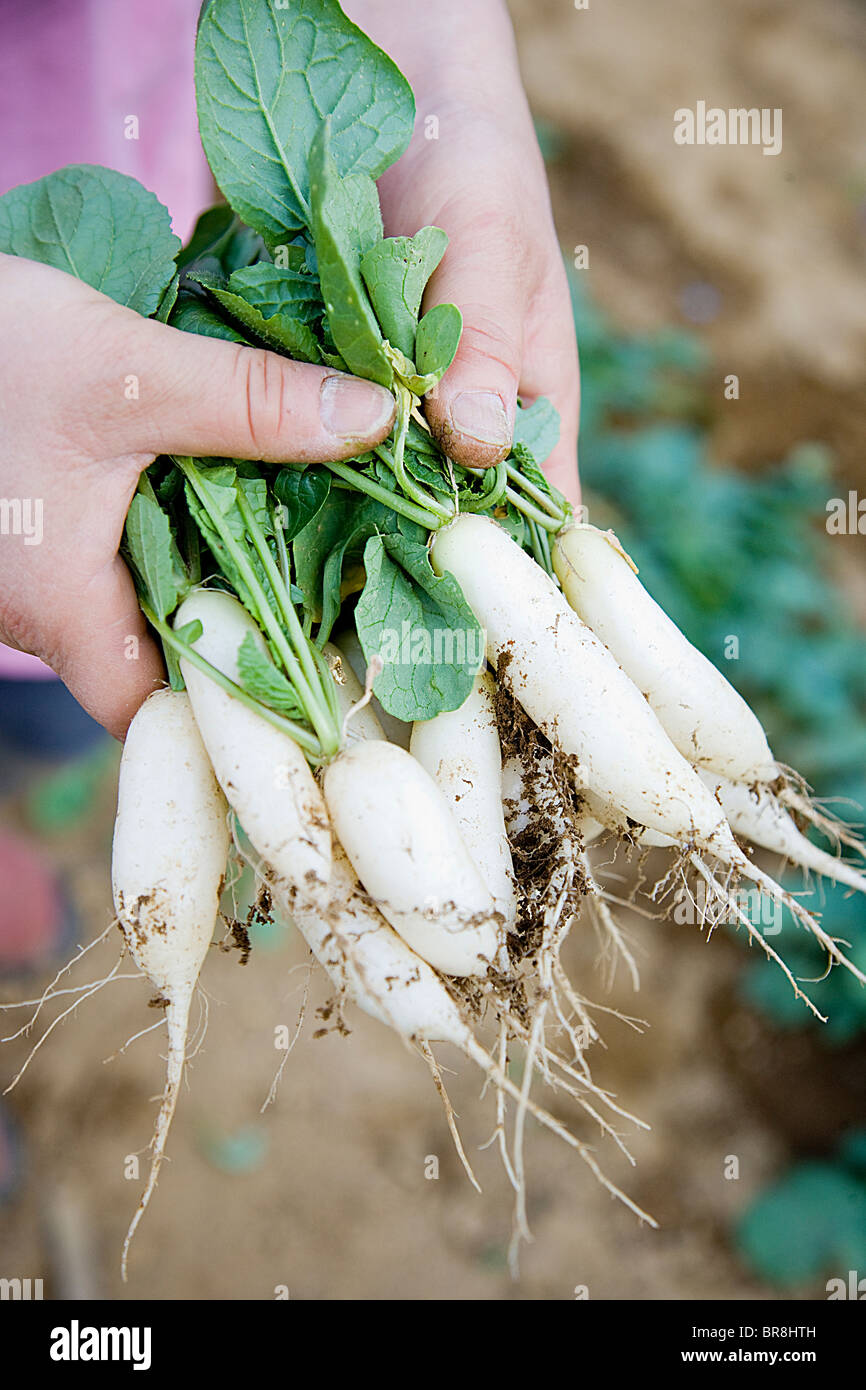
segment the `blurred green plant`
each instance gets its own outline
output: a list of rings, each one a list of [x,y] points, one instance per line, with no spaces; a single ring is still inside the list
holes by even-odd
[[[752,1267],[766,1280],[785,1288],[793,1288],[825,1275],[848,1282],[848,1272],[866,1273],[866,1130],[857,1130],[844,1141],[831,1162],[811,1161],[796,1165],[762,1193],[749,1207],[737,1230],[738,1245]]]
[[[638,564],[644,583],[696,646],[718,664],[759,713],[778,757],[799,769],[823,799],[842,798],[832,809],[853,822],[866,802],[866,643],[831,575],[825,522],[827,497],[833,494],[831,452],[818,444],[803,444],[775,466],[755,476],[713,466],[707,454],[707,357],[693,334],[666,331],[633,338],[617,332],[586,297],[573,273],[572,292],[580,344],[582,378],[581,473],[592,522],[614,528]],[[857,1131],[830,1160],[797,1163],[752,1202],[734,1233],[738,1249],[762,1278],[787,1289],[824,1275],[846,1278],[848,1270],[866,1271],[866,1131]],[[748,962],[741,977],[741,994],[782,1029],[817,1028],[829,1049],[866,1032],[866,992],[847,971],[835,970],[823,980],[825,962],[813,939],[786,918],[773,944],[800,979],[809,980],[808,994],[829,1022],[819,1026],[775,965],[763,959]],[[850,943],[849,957],[866,970],[866,903],[826,883],[804,899],[832,933]],[[736,659],[726,659],[736,638]]]
[[[760,715],[777,756],[801,770],[821,798],[840,798],[833,811],[855,822],[866,801],[866,643],[831,575],[825,520],[827,499],[833,492],[831,452],[819,444],[802,444],[778,464],[755,476],[712,465],[707,444],[708,358],[700,342],[690,333],[670,330],[634,337],[616,331],[583,291],[578,274],[571,273],[572,295],[581,351],[582,399],[580,459],[587,504],[594,524],[613,527],[638,564],[643,582],[694,644],[718,664]],[[829,1020],[822,1033],[828,1043],[845,1042],[866,1028],[866,992],[844,971],[835,970],[809,994]],[[746,997],[782,1027],[813,1027],[815,1022],[772,963],[754,960],[743,974]],[[850,942],[852,957],[866,969],[866,903],[824,884],[805,901],[821,913],[825,927]],[[823,975],[824,959],[812,939],[786,919],[780,945],[795,974],[811,980]]]

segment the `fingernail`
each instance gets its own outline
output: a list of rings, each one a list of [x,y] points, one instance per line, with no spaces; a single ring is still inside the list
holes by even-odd
[[[334,374],[324,378],[321,387],[320,416],[325,429],[333,435],[342,439],[365,438],[385,428],[392,418],[395,406],[393,395],[381,386],[355,378]]]
[[[497,393],[485,391],[462,391],[454,398],[451,408],[451,423],[454,431],[483,443],[500,446],[508,445],[511,440],[511,430],[503,401]]]

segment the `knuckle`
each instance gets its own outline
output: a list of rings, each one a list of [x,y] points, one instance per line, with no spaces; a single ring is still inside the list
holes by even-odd
[[[522,338],[516,328],[505,328],[489,308],[469,305],[464,310],[464,330],[459,349],[462,361],[488,364],[492,361],[497,363],[516,381],[519,376],[523,350]]]
[[[285,378],[280,359],[274,354],[261,349],[238,346],[235,367],[235,371],[243,407],[241,422],[242,432],[246,435],[248,456],[253,459],[266,459],[280,433],[285,411]]]

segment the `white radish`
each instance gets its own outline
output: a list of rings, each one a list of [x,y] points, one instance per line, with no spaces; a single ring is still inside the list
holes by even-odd
[[[588,844],[607,828],[615,828],[621,836],[644,848],[668,848],[676,846],[677,841],[668,834],[642,826],[630,824],[626,817],[622,817],[617,824],[613,822],[591,790],[581,786],[584,813],[581,819],[581,830],[584,837],[584,843]],[[607,814],[607,824],[602,820]]]
[[[465,1049],[469,1031],[456,1004],[429,965],[414,953],[388,924],[362,888],[340,845],[335,843],[330,900],[326,912],[296,899],[292,903],[279,876],[268,876],[269,886],[329,975],[363,1011],[396,1030],[402,1036],[414,1040],[447,1041]]]
[[[494,666],[502,659],[498,676],[550,741],[578,761],[581,786],[589,787],[608,819],[620,824],[623,813],[639,824],[664,832],[680,842],[696,841],[704,847],[730,848],[732,841],[721,809],[662,730],[652,710],[609,651],[570,607],[546,572],[491,519],[467,513],[435,535],[430,555],[435,571],[453,573],[486,634],[488,657]]]
[[[168,1039],[166,1084],[155,1128],[149,1179],[123,1245],[122,1274],[125,1281],[128,1252],[134,1234],[155,1189],[183,1074],[190,1007],[199,974],[213,936],[229,847],[228,808],[215,779],[186,694],[163,689],[148,698],[130,725],[121,760],[112,860],[113,904],[130,953],[164,1002]]]
[[[591,815],[618,832],[644,827],[670,837],[684,851],[719,899],[730,903],[730,894],[718,883],[697,852],[707,852],[762,887],[789,910],[821,943],[832,957],[866,984],[866,978],[804,908],[747,857],[737,844],[720,805],[664,732],[649,704],[607,648],[572,609],[545,571],[493,520],[466,513],[435,534],[430,557],[436,573],[450,572],[457,580],[468,603],[486,633],[487,655],[510,691],[552,743],[577,761],[578,785],[594,794]],[[742,924],[751,932],[754,926],[741,914]],[[769,945],[759,936],[764,951],[771,953]]]
[[[309,905],[299,902],[277,875],[268,874],[268,882],[278,905],[299,930],[336,987],[345,993],[368,1014],[396,1030],[401,1036],[418,1044],[430,1061],[426,1045],[434,1041],[450,1042],[475,1063],[493,1084],[579,1153],[601,1183],[641,1218],[655,1227],[656,1222],[604,1176],[593,1153],[562,1124],[529,1097],[527,1084],[520,1089],[477,1041],[457,1005],[438,976],[383,919],[359,885],[339,843],[334,845],[331,907],[324,916]],[[449,1112],[449,1120],[461,1157],[472,1176]]]
[[[335,685],[338,705],[341,717],[345,721],[344,725],[346,746],[364,739],[385,739],[385,733],[372,705],[372,700],[363,704],[365,692],[346,656],[333,644],[325,643],[322,650],[328,662]]]
[[[792,863],[861,892],[866,892],[866,876],[844,861],[819,848],[800,832],[792,818],[769,789],[758,786],[752,787],[732,782],[715,774],[702,771],[701,776],[707,786],[718,797],[734,833],[763,848],[779,854]]]
[[[744,699],[709,660],[692,645],[639,581],[637,569],[613,533],[583,523],[559,532],[553,550],[554,568],[570,605],[610,651],[649,702],[670,739],[687,760],[735,780],[772,782],[781,775],[760,723]]]
[[[504,760],[502,769],[503,809],[507,833],[513,836],[519,834],[530,824],[532,817],[532,803],[523,765],[520,758],[515,754]]]
[[[346,749],[327,767],[324,777],[325,797],[334,830],[357,874],[385,918],[419,955],[435,968],[452,975],[484,975],[495,958],[500,941],[501,920],[489,890],[465,846],[444,795],[425,769],[405,750],[389,743],[365,740]]]
[[[516,923],[517,907],[513,866],[505,825],[503,805],[502,755],[494,703],[495,689],[492,676],[485,670],[477,675],[472,690],[460,708],[414,724],[409,751],[428,772],[446,796],[464,842],[493,897],[497,911],[502,914],[507,931]]]
[[[181,659],[181,669],[201,736],[222,789],[256,851],[298,892],[316,901],[326,902],[331,869],[331,836],[324,801],[304,755],[293,739],[226,691],[185,657]],[[238,651],[247,633],[261,650],[267,650],[261,633],[239,601],[224,592],[200,589],[188,597],[179,608],[173,623],[177,629],[197,620],[202,624],[202,634],[192,644],[196,651],[227,677],[239,683]]]
[[[347,628],[336,636],[334,643],[363,687],[366,677],[366,659],[356,632],[353,628]],[[412,725],[389,714],[374,695],[371,700],[370,706],[384,732],[388,741],[408,750]]]

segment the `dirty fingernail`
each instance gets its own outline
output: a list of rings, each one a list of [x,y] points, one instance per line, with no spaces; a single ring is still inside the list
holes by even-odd
[[[320,412],[322,423],[328,432],[340,438],[366,437],[384,429],[391,422],[395,407],[393,395],[381,386],[355,378],[333,374],[324,378],[320,390]]]
[[[503,401],[497,393],[484,391],[465,391],[459,393],[453,400],[451,408],[451,422],[453,430],[479,442],[500,446],[508,445],[511,440],[511,431]]]

